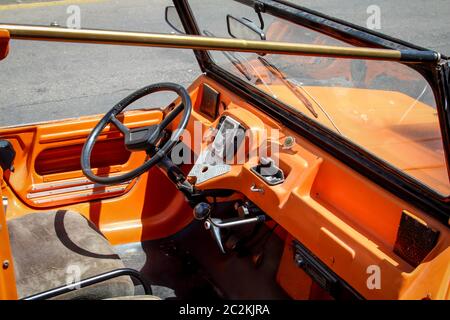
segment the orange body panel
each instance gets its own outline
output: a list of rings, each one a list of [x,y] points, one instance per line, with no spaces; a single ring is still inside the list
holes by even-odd
[[[9,49],[9,44],[10,36],[8,31],[6,30],[0,30],[0,60],[3,60],[8,55]]]
[[[436,110],[425,104],[417,101],[406,95],[398,92],[336,87],[304,87],[310,94],[318,99],[327,110],[336,125],[341,131],[344,137],[427,185],[444,195],[450,194],[450,185],[444,156],[442,140]],[[284,85],[270,85],[271,91],[278,96],[282,96],[284,101],[306,114],[309,114],[305,107]],[[334,131],[333,126],[326,117],[320,117],[315,120]],[[262,85],[260,90],[266,90]],[[403,157],[406,153],[409,157]]]

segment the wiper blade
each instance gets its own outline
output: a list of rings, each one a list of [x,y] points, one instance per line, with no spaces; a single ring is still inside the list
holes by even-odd
[[[239,72],[245,76],[247,80],[251,81],[252,80],[252,76],[251,74],[245,66],[245,65],[240,62],[240,60],[236,57],[234,53],[225,51],[221,51],[224,56],[228,59]],[[206,36],[211,37],[215,37],[215,35],[211,32],[207,30],[203,30],[203,32]]]
[[[270,92],[275,99],[278,97],[275,94],[267,84],[256,69],[252,64],[248,62],[247,58],[246,58],[239,53],[235,52],[221,51],[225,56],[233,65],[239,72],[245,76],[248,81],[252,82],[254,78],[260,81]],[[209,37],[215,37],[213,33],[207,30],[203,30],[204,34]],[[252,74],[247,67],[248,66],[253,70]],[[247,66],[244,64],[242,60],[246,60]],[[242,59],[238,58],[239,55]]]
[[[332,118],[325,109],[306,89],[303,85],[304,84],[299,83],[296,81],[292,79],[289,79],[288,81],[293,83],[304,91],[316,104],[327,118],[339,134],[344,135],[340,130]]]
[[[304,96],[298,89],[299,88],[316,104],[333,126],[339,134],[344,135],[339,129],[335,122],[334,122],[332,118],[325,109],[303,86],[303,85],[296,82],[292,83],[292,80],[286,78],[284,74],[275,66],[262,57],[258,57],[263,64],[271,73],[279,78],[303,103],[308,110],[318,119],[318,115],[314,108],[309,99]]]
[[[277,67],[270,63],[265,59],[263,57],[259,56],[258,58],[263,65],[275,76],[281,80],[283,84],[285,84],[291,91],[304,105],[311,113],[315,118],[318,118],[318,114],[315,110],[312,104],[306,96],[294,85],[288,80],[285,76]]]

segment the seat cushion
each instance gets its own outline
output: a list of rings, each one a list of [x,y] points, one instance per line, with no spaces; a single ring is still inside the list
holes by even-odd
[[[79,213],[63,210],[40,213],[32,213],[22,217],[8,220],[8,228],[13,256],[18,295],[22,298],[64,285],[75,283],[74,279],[81,280],[119,268],[124,268],[124,264],[114,252],[108,241],[94,225]],[[104,299],[112,297],[134,295],[134,286],[128,275],[69,292],[56,299]]]

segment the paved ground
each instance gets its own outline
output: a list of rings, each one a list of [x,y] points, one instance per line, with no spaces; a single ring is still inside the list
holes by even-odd
[[[450,55],[450,38],[448,18],[450,15],[450,0],[374,0],[345,0],[341,1],[333,0],[290,0],[290,1],[324,13],[333,16],[352,22],[359,25],[365,26],[368,18],[367,8],[372,5],[376,5],[380,8],[381,28],[380,32],[397,37],[416,44]]]
[[[0,126],[105,112],[115,103],[132,91],[147,84],[162,81],[174,81],[186,86],[201,73],[192,54],[188,51],[128,47],[12,41],[10,56],[0,64]],[[0,22],[48,25],[54,21],[64,26],[68,17],[67,8],[73,3],[80,6],[82,27],[141,31],[170,32],[164,21],[164,6],[171,4],[171,0],[88,0],[68,1],[0,0]],[[381,8],[381,31],[450,55],[450,35],[448,31],[448,18],[450,14],[450,0],[430,0],[426,2],[421,0],[348,0],[344,2],[332,0],[295,0],[300,4],[366,26],[368,5],[375,4]],[[141,103],[158,105],[170,101],[170,97],[160,95]],[[196,6],[203,12],[207,12],[211,7]],[[216,23],[212,14],[208,23]]]

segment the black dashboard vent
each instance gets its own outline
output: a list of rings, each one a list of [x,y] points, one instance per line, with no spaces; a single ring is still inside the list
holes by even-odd
[[[207,116],[210,120],[214,120],[217,118],[218,114],[219,97],[220,95],[218,91],[217,91],[207,84],[203,84],[202,90],[202,94],[200,108],[200,112]]]

